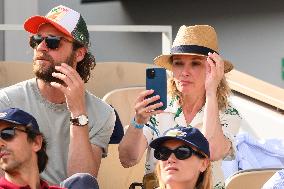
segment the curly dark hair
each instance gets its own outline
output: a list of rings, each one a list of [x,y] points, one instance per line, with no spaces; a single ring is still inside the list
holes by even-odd
[[[37,160],[38,168],[40,173],[43,172],[46,167],[48,160],[48,156],[46,152],[47,144],[47,142],[43,134],[39,132],[35,131],[30,127],[26,127],[27,137],[28,135],[28,140],[32,142],[33,141],[35,141],[36,136],[41,136],[43,140],[42,141],[42,145],[40,150],[38,151],[37,152]]]
[[[84,82],[85,83],[87,83],[89,79],[91,74],[91,70],[94,69],[95,65],[96,65],[95,58],[90,52],[87,52],[84,57],[81,61],[77,63],[77,65],[76,69],[80,76]],[[74,42],[73,43],[73,51],[74,51],[80,48],[85,48],[89,49],[86,47],[82,44],[76,41]]]

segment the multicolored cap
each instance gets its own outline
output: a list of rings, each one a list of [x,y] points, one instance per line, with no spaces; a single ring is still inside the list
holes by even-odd
[[[72,37],[75,40],[82,44],[86,47],[88,47],[89,43],[89,34],[86,23],[80,13],[65,6],[61,5],[60,4],[59,6],[52,8],[50,12],[45,16],[36,15],[29,18],[25,21],[24,26],[25,30],[33,34],[37,33],[39,28],[42,24],[49,23],[51,24],[60,31],[68,36]]]
[[[16,108],[7,108],[9,109],[0,110],[0,120],[19,125],[26,126],[30,126],[35,132],[39,132],[39,127],[37,122],[35,118],[30,114],[20,109]]]

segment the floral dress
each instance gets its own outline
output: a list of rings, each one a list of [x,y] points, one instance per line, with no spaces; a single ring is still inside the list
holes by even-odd
[[[151,141],[160,136],[167,130],[172,127],[176,127],[177,125],[187,127],[196,127],[201,128],[202,126],[204,114],[204,105],[200,110],[193,119],[190,124],[187,124],[181,107],[178,102],[178,97],[173,97],[168,99],[168,106],[163,113],[152,116],[147,124],[144,126],[143,131],[144,134],[147,139],[149,145]],[[234,159],[235,155],[235,137],[238,132],[240,125],[242,119],[236,109],[230,105],[229,105],[227,109],[219,112],[220,123],[221,123],[224,135],[232,142],[233,153],[224,158],[224,160],[230,160]],[[222,160],[212,162],[213,181],[215,189],[224,188],[224,176],[221,168],[221,164]],[[145,166],[145,174],[152,173],[155,169],[155,165],[157,160],[154,157],[154,150],[149,147],[147,151],[147,154]]]

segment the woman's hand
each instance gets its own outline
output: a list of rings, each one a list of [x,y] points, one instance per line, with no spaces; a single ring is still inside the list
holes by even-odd
[[[153,90],[146,90],[142,92],[141,92],[138,97],[135,103],[134,110],[135,108],[135,119],[138,124],[146,124],[149,120],[152,115],[158,114],[163,112],[163,110],[155,110],[155,109],[160,107],[163,106],[163,103],[161,102],[150,105],[149,104],[156,101],[160,99],[160,96],[158,95],[154,96],[150,98],[147,98],[147,96],[152,94],[155,91]]]
[[[217,88],[224,75],[224,62],[220,55],[219,55],[216,53],[208,53],[206,68],[206,75],[205,86],[206,94],[216,94],[217,90]]]

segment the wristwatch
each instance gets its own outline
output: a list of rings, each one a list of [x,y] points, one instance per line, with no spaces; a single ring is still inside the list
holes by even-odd
[[[79,115],[78,117],[72,118],[71,116],[70,120],[71,124],[77,126],[84,126],[88,124],[89,122],[88,117],[85,115]]]

